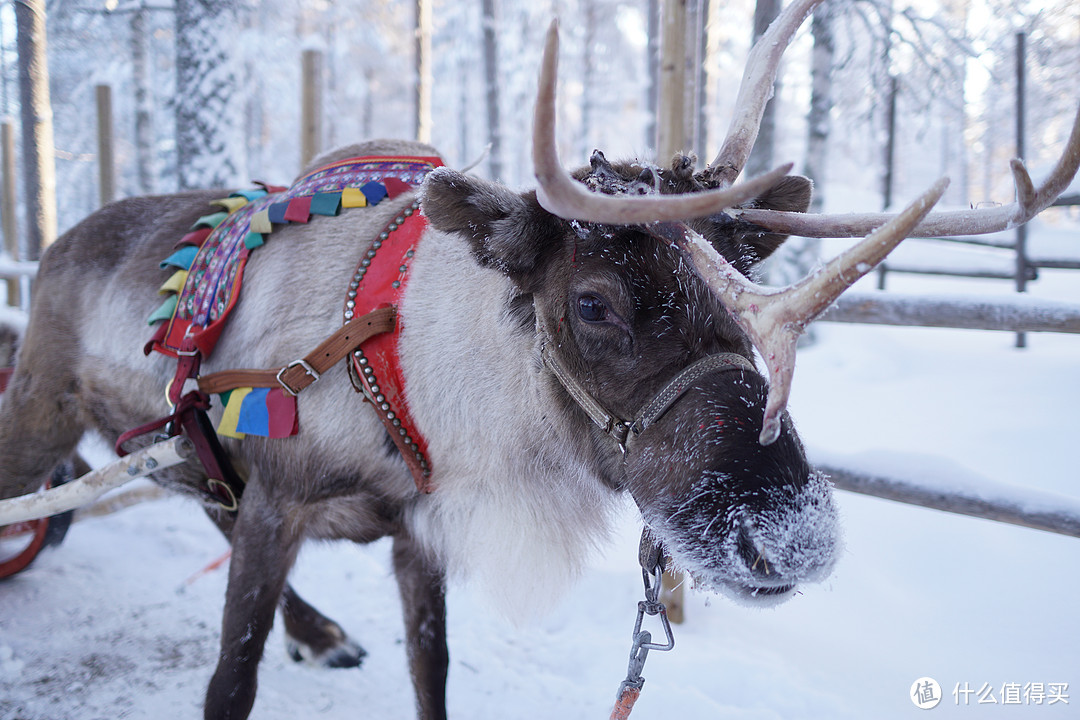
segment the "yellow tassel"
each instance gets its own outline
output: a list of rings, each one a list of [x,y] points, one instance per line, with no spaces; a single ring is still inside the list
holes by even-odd
[[[262,234],[267,234],[273,231],[272,223],[269,218],[269,212],[267,208],[253,214],[250,221],[250,232]]]
[[[222,207],[226,209],[230,213],[234,212],[248,203],[247,198],[240,196],[234,196],[211,201],[210,204]]]
[[[188,272],[184,270],[178,270],[159,288],[158,293],[163,294],[174,293],[179,294],[182,290],[186,282]]]
[[[238,388],[231,391],[221,420],[218,429],[218,433],[225,436],[240,439],[245,438],[245,434],[236,430],[238,422],[241,408],[244,399],[252,390],[252,388]]]
[[[361,189],[348,187],[342,190],[341,203],[343,208],[367,207],[367,199],[361,191]]]

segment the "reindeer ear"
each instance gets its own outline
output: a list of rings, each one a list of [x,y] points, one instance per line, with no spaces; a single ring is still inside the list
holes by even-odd
[[[538,205],[534,192],[516,193],[503,186],[445,168],[438,168],[426,177],[421,198],[423,211],[435,229],[462,235],[469,241],[474,255],[480,264],[501,270],[520,284],[539,264],[545,250],[554,244],[550,241],[558,232],[557,220]]]
[[[812,181],[802,176],[793,175],[783,177],[768,191],[748,204],[747,207],[790,212],[805,212],[809,208],[812,191]],[[737,233],[735,239],[740,248],[740,255],[745,256],[751,266],[755,265],[766,259],[783,244],[789,235],[751,230]]]

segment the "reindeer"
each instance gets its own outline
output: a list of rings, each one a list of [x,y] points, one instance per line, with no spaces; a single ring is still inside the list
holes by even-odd
[[[1062,162],[1038,191],[1017,163],[1018,203],[983,213],[929,214],[945,185],[940,182],[898,215],[859,218],[867,237],[813,276],[780,293],[746,279],[792,233],[837,237],[855,234],[844,218],[805,216],[811,184],[784,168],[735,184],[749,154],[783,49],[818,0],[800,0],[785,11],[752,52],[732,129],[714,162],[697,174],[690,157],[676,156],[670,168],[593,156],[588,166],[568,174],[555,152],[556,25],[549,31],[537,99],[533,155],[539,187],[523,193],[442,167],[429,173],[418,196],[408,192],[367,210],[282,228],[248,266],[243,298],[202,371],[212,373],[238,367],[282,367],[339,329],[348,281],[377,233],[418,204],[427,221],[397,313],[400,363],[415,424],[425,438],[431,493],[418,491],[408,464],[339,363],[296,397],[303,427],[295,437],[223,442],[246,487],[237,511],[206,510],[233,544],[218,662],[206,693],[205,718],[246,718],[255,700],[257,667],[278,606],[295,654],[333,665],[357,665],[364,652],[339,627],[302,600],[286,581],[299,547],[308,538],[370,542],[389,535],[403,605],[410,670],[422,719],[445,718],[446,647],[444,598],[449,578],[471,574],[509,611],[534,611],[539,588],[558,587],[600,536],[619,497],[628,492],[641,510],[648,541],[702,587],[754,604],[779,602],[831,572],[841,542],[829,481],[810,467],[786,408],[799,332],[908,234],[1003,227],[1030,219],[1063,190],[1080,163],[1080,118]],[[141,353],[161,276],[156,265],[220,191],[131,199],[112,204],[83,221],[55,243],[42,258],[29,325],[0,414],[0,498],[33,491],[90,428],[110,440],[167,412],[162,394],[176,363]],[[432,147],[404,141],[373,141],[325,155],[312,168],[354,155],[438,155]],[[206,472],[194,462],[154,474],[159,483],[188,494],[206,482]],[[755,365],[756,347],[769,379]]]

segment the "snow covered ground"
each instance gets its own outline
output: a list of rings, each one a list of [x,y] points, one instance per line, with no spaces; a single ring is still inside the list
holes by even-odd
[[[839,492],[847,548],[832,578],[773,610],[750,610],[719,598],[689,594],[686,623],[675,628],[676,650],[651,654],[644,671],[647,681],[633,718],[900,718],[921,716],[909,696],[917,678],[934,677],[944,697],[930,717],[1059,719],[1080,716],[1079,540]],[[0,720],[38,720],[201,717],[201,697],[215,661],[225,571],[188,579],[224,552],[227,546],[191,502],[167,498],[74,525],[62,547],[43,553],[29,570],[0,585]],[[1077,443],[1080,436],[1080,336],[1028,335],[1028,350],[1016,350],[1008,333],[819,324],[817,345],[801,352],[790,409],[812,453],[889,458],[878,471],[951,466],[995,481],[1080,497]],[[454,586],[449,594],[450,712],[455,718],[606,718],[625,670],[636,603],[642,588],[635,556],[639,526],[628,506],[611,544],[547,619],[519,628],[488,612],[483,598],[469,586]],[[345,626],[371,653],[360,670],[317,670],[289,661],[277,628],[269,641],[253,718],[412,718],[414,714],[387,544],[310,546],[302,555],[292,579],[302,594]],[[906,291],[1009,293],[1008,282],[896,277],[889,286]],[[1046,272],[1031,288],[1036,296],[1080,302],[1080,272]],[[942,469],[938,482],[949,486],[954,477]]]

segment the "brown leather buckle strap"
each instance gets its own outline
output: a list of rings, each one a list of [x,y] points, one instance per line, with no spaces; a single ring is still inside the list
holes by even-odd
[[[241,387],[280,387],[294,396],[311,384],[365,341],[378,334],[393,331],[397,311],[392,307],[383,307],[351,320],[330,336],[305,357],[291,362],[280,368],[267,370],[245,369],[225,370],[198,377],[199,390],[209,394],[219,393]]]
[[[206,475],[205,483],[197,488],[208,500],[218,503],[224,510],[235,514],[244,488],[244,481],[237,473],[220,443],[206,412],[210,405],[208,394],[192,391],[178,399],[171,414],[123,433],[116,441],[114,448],[119,458],[130,454],[123,446],[129,440],[165,428],[167,437],[178,436],[182,430],[193,444]]]

